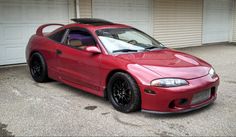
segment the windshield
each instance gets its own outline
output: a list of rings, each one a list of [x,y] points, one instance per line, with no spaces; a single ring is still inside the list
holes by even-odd
[[[152,38],[146,34],[138,30],[131,28],[113,28],[111,29],[107,29],[97,30],[96,32],[99,38],[107,50],[110,54],[114,53],[135,52],[139,52],[161,49],[165,47],[160,43]]]

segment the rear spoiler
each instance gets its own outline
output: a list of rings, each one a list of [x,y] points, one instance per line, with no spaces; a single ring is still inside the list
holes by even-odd
[[[57,23],[53,24],[46,24],[42,25],[37,29],[36,34],[36,35],[43,36],[44,34],[43,33],[43,29],[49,26],[59,26],[63,27],[65,25],[61,24],[55,24]]]

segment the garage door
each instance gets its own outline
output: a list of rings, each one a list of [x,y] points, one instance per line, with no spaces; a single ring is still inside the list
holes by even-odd
[[[68,23],[69,19],[69,5],[67,0],[0,0],[0,65],[23,63],[25,62],[25,48],[27,44],[29,37],[33,34],[35,34],[36,28],[40,25],[46,23]]]
[[[202,17],[203,1],[201,0],[154,0],[154,38],[155,38],[166,46],[169,47],[173,48],[178,47],[183,47],[198,46],[202,44]]]
[[[93,0],[92,3],[92,16],[95,18],[100,18],[112,21],[119,23],[123,23],[126,24],[131,25],[147,33],[152,35],[152,7],[152,0]]]
[[[223,42],[228,41],[229,41],[231,25],[231,19],[232,13],[231,15],[233,2],[232,0],[204,0],[204,5],[203,24],[203,43]]]

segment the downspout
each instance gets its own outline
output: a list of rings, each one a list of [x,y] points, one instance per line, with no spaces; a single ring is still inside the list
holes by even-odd
[[[229,33],[231,34],[229,34],[230,36],[229,42],[234,43],[235,43],[235,38],[234,40],[235,36],[235,33],[234,35],[235,31],[236,27],[235,29],[236,25],[234,24],[236,24],[235,20],[236,20],[235,18],[236,14],[235,16],[236,12],[236,7],[235,6],[236,2],[235,4],[236,1],[235,0],[231,1],[233,2],[233,4],[231,8],[232,8],[231,11],[231,19],[230,17],[231,21],[231,25],[230,23],[231,27],[230,25],[231,28]]]
[[[80,14],[79,5],[79,0],[74,0],[75,12],[75,18],[80,18]]]

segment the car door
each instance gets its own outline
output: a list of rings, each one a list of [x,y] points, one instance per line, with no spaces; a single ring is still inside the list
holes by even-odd
[[[43,55],[47,56],[47,60],[48,74],[50,77],[56,80],[60,79],[59,78],[58,74],[59,74],[57,69],[58,65],[58,61],[56,53],[56,48],[62,44],[62,40],[67,30],[68,29],[62,29],[49,36],[48,37],[48,41],[44,43],[45,45],[44,50],[48,51],[45,53],[48,53]]]
[[[65,34],[64,43],[57,47],[56,52],[58,60],[58,69],[60,77],[63,81],[68,82],[71,84],[75,84],[92,90],[92,91],[97,92],[100,88],[100,58],[102,54],[94,54],[87,51],[85,51],[86,46],[97,46],[97,45],[93,37],[90,33],[90,32],[85,29],[81,28],[74,28],[72,29],[68,29],[67,33]]]

